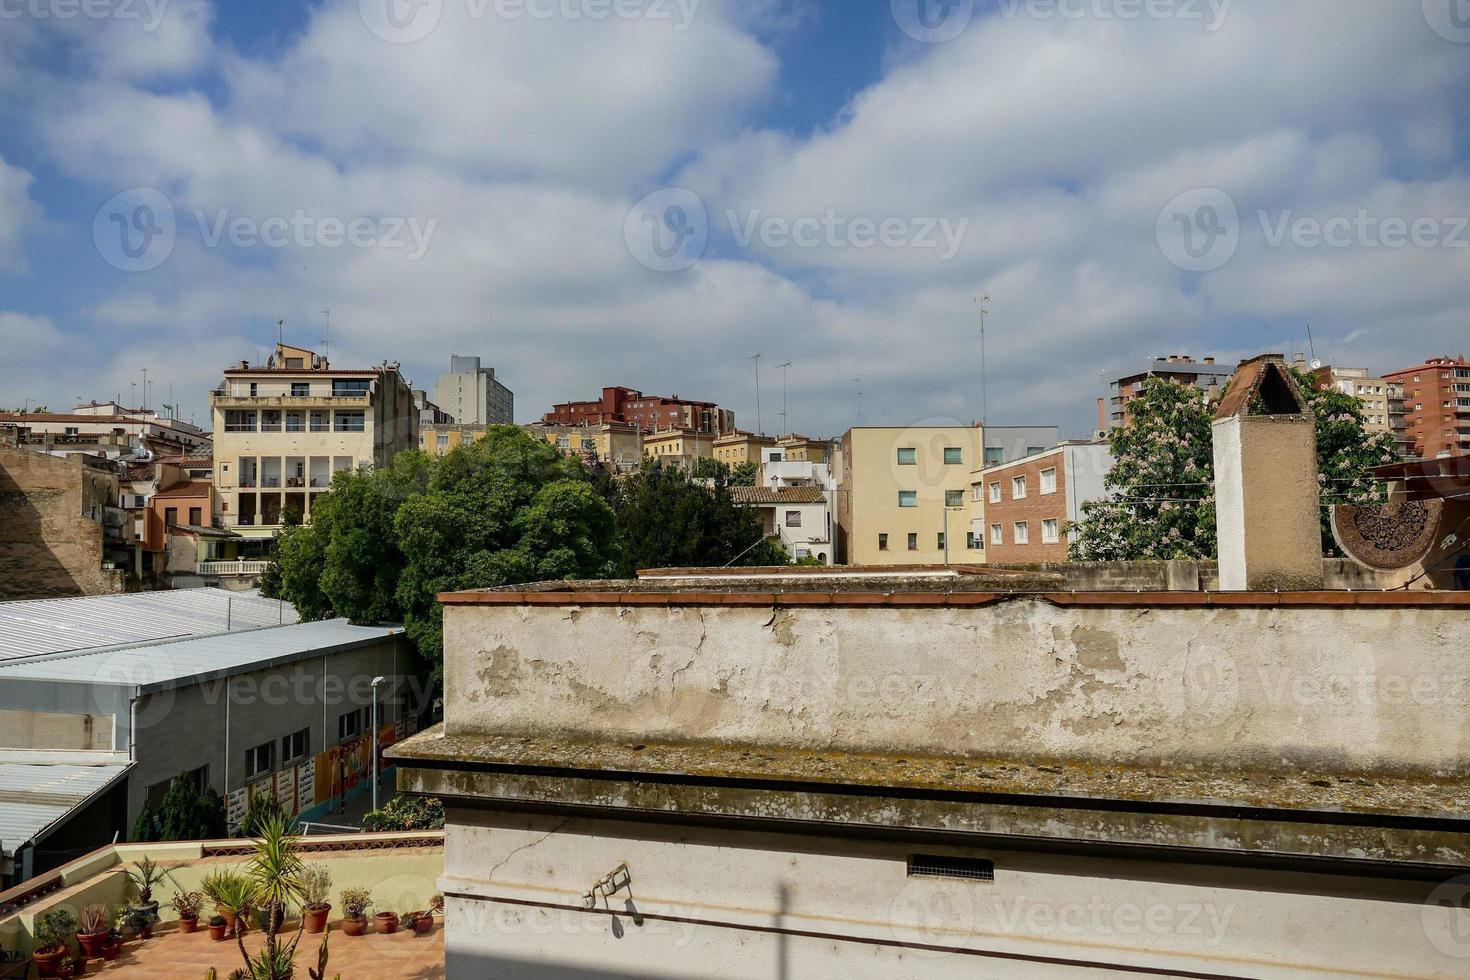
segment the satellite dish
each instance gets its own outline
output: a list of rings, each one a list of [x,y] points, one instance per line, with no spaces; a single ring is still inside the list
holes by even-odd
[[[1311,362],[1312,369],[1317,370],[1321,369],[1323,366],[1323,362],[1318,359],[1313,359]]]

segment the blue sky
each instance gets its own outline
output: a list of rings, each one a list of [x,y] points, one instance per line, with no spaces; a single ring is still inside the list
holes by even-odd
[[[1457,0],[1166,0],[1137,17],[1113,0],[618,0],[521,0],[318,0],[109,0],[101,18],[64,17],[65,0],[25,0],[0,22],[0,407],[129,393],[143,368],[198,418],[222,367],[266,350],[280,318],[294,341],[318,342],[330,307],[334,362],[400,361],[416,383],[429,388],[452,352],[482,354],[515,390],[521,420],[608,383],[719,400],[754,425],[753,353],[770,367],[789,360],[793,428],[834,435],[855,421],[856,391],[864,391],[864,421],[904,424],[979,416],[976,296],[989,293],[992,421],[1059,424],[1076,436],[1091,430],[1100,376],[1159,352],[1239,357],[1300,349],[1311,322],[1319,358],[1384,370],[1470,347],[1470,30]],[[767,369],[763,426],[774,429],[778,372]]]

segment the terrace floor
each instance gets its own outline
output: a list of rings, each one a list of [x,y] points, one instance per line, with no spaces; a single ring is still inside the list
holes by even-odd
[[[129,941],[115,961],[90,960],[86,975],[122,979],[147,977],[151,980],[202,980],[212,966],[221,980],[242,964],[235,940],[212,941],[203,926],[194,934],[184,934],[171,925],[155,933],[150,941]],[[340,974],[344,980],[360,980],[364,978],[404,978],[408,980],[441,980],[445,977],[443,921],[437,919],[433,933],[422,937],[400,931],[391,935],[370,934],[360,937],[343,936],[336,921],[332,925],[327,978]],[[303,936],[295,958],[296,977],[305,978],[308,967],[315,968],[320,936]],[[246,948],[255,953],[264,939],[258,932],[246,936]]]

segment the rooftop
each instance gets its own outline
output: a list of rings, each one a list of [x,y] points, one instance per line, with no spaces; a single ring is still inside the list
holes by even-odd
[[[44,835],[49,828],[63,820],[70,810],[103,791],[126,772],[132,763],[108,753],[49,753],[0,750],[0,842],[6,853],[13,853],[16,847]],[[45,761],[47,754],[57,756],[53,761]]]
[[[155,494],[155,499],[164,498],[184,498],[205,497],[209,496],[212,490],[212,484],[208,481],[183,481]]]
[[[821,487],[792,487],[777,489],[764,486],[731,486],[731,494],[734,501],[739,504],[820,504],[826,501],[826,493]]]
[[[53,654],[106,651],[125,646],[297,623],[299,618],[291,605],[262,597],[257,590],[234,592],[213,588],[203,588],[112,595],[32,600],[0,603],[0,663]]]
[[[11,660],[0,664],[0,683],[19,680],[60,681],[95,685],[137,687],[144,693],[173,689],[184,685],[287,664],[310,657],[362,647],[402,633],[402,627],[385,626],[373,627],[355,626],[344,619],[279,626],[267,626],[253,630],[246,636],[229,633],[96,651],[87,651]]]

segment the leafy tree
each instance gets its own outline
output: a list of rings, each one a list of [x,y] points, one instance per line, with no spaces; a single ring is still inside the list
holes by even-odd
[[[363,822],[363,829],[370,832],[393,831],[405,831],[443,829],[445,825],[445,816],[442,801],[436,798],[399,795],[380,808],[365,815]]]
[[[692,462],[691,474],[698,479],[714,479],[723,478],[728,481],[731,474],[729,466],[722,461],[709,457],[695,457]]]
[[[161,802],[157,816],[159,835],[155,840],[168,841],[186,841],[225,838],[227,831],[224,801],[211,786],[201,793],[186,778],[176,778]]]
[[[753,461],[748,461],[738,465],[731,471],[730,486],[755,486],[759,478],[759,464]]]
[[[135,842],[154,842],[160,840],[161,832],[158,819],[152,808],[145,803],[135,819],[131,834],[131,840]]]
[[[622,541],[622,577],[633,578],[640,568],[669,567],[705,567],[779,565],[790,564],[783,549],[765,539],[757,512],[733,503],[728,475],[720,471],[706,483],[696,481],[679,467],[666,467],[654,460],[641,471],[622,480],[617,507],[618,525]]]
[[[287,817],[281,804],[273,794],[259,793],[251,798],[239,829],[238,836],[247,837],[258,837],[274,822],[286,822]]]
[[[409,636],[430,661],[437,664],[442,656],[442,611],[435,598],[442,591],[492,587],[539,580],[603,577],[614,571],[617,549],[613,511],[593,486],[583,465],[512,426],[495,426],[479,441],[453,450],[437,466],[424,493],[406,500],[393,521],[397,547],[407,557],[396,592]]]
[[[1390,433],[1367,431],[1361,403],[1357,398],[1332,388],[1320,389],[1311,375],[1293,370],[1293,374],[1315,415],[1319,480],[1322,503],[1326,505],[1346,503],[1357,504],[1371,503],[1386,499],[1386,488],[1373,477],[1370,468],[1394,462],[1399,456]],[[1325,505],[1321,511],[1321,531],[1324,554],[1337,554],[1337,546],[1331,530],[1331,508]]]
[[[1194,560],[1214,558],[1216,551],[1211,414],[1205,395],[1197,389],[1160,379],[1149,379],[1140,397],[1130,404],[1131,423],[1110,430],[1109,444],[1114,463],[1104,483],[1113,496],[1084,504],[1069,555],[1075,561]]]

